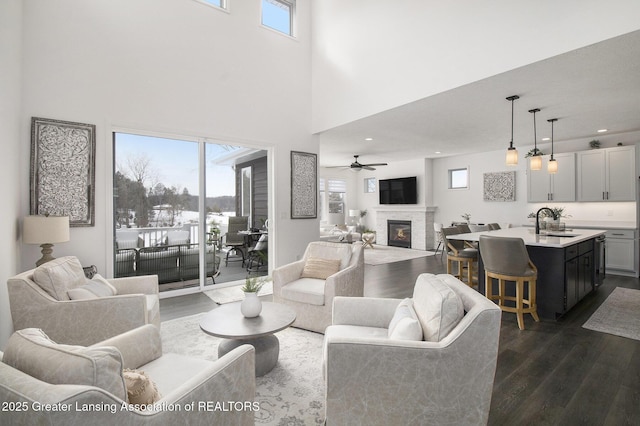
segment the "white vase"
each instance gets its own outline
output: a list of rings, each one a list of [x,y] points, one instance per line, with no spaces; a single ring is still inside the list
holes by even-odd
[[[245,292],[245,297],[242,301],[240,307],[241,312],[245,318],[253,318],[259,316],[261,312],[262,308],[262,303],[258,296],[257,292]]]

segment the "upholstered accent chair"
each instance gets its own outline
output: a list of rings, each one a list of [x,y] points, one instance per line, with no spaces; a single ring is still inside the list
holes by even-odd
[[[14,331],[26,328],[40,328],[52,339],[59,343],[78,345],[90,345],[146,324],[153,324],[160,328],[158,277],[154,275],[110,279],[94,276],[92,280],[86,278],[78,258],[71,256],[59,258],[7,279],[10,307]]]
[[[296,319],[292,326],[320,333],[324,333],[326,327],[331,324],[333,298],[337,296],[343,296],[362,297],[364,292],[364,263],[363,246],[357,243],[353,244],[333,243],[321,241],[309,243],[302,260],[274,269],[273,274],[273,302],[281,303],[289,306],[296,311]]]
[[[180,424],[199,425],[254,425],[254,412],[250,409],[221,409],[214,412],[205,409],[199,404],[233,401],[251,404],[255,397],[255,349],[250,345],[240,346],[213,362],[170,353],[163,354],[159,330],[155,326],[145,325],[88,347],[57,344],[39,329],[26,329],[15,332],[7,343],[4,353],[0,352],[0,400],[15,403],[17,407],[27,406],[27,410],[0,410],[0,425],[33,425],[37,424],[60,425],[80,424],[85,425],[176,425]],[[136,391],[125,385],[129,372],[123,374],[123,368],[136,370],[133,376],[137,381],[141,375],[147,378]],[[76,407],[100,407],[79,412]],[[184,408],[193,403],[195,408],[187,412]]]
[[[451,275],[421,274],[417,279],[412,298],[405,299],[336,297],[334,301],[333,324],[326,329],[323,350],[327,424],[372,425],[481,425],[487,423],[497,360],[501,319],[501,311],[495,304]]]

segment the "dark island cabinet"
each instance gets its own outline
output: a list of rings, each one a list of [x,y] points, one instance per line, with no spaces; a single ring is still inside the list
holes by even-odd
[[[594,289],[595,279],[594,250],[594,240],[590,240],[565,248],[565,303],[564,310],[565,312],[569,310]]]

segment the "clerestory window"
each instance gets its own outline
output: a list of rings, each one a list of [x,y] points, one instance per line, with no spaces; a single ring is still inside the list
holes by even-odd
[[[262,10],[261,21],[262,25],[280,32],[294,37],[295,0],[262,0]]]

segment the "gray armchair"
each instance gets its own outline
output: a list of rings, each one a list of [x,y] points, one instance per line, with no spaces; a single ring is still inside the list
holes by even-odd
[[[389,326],[402,300],[379,298],[350,298],[338,297],[334,299],[333,324],[325,331],[324,350],[324,370],[326,385],[326,424],[373,425],[445,424],[452,425],[479,425],[487,423],[497,360],[501,311],[495,304],[451,275],[422,274],[417,278],[413,302],[424,336],[432,336],[434,313],[434,292],[425,292],[430,286],[438,294],[447,293],[450,300],[454,292],[461,302],[456,320],[450,322],[451,329],[436,339],[424,340],[403,340],[389,337]]]
[[[240,346],[213,362],[175,354],[163,354],[159,330],[154,326],[146,325],[89,347],[58,345],[39,335],[39,330],[30,329],[17,332],[10,338],[4,353],[0,352],[0,400],[14,403],[16,407],[29,407],[25,410],[0,410],[0,425],[30,425],[39,424],[62,425],[173,425],[183,424],[196,425],[253,425],[255,408],[251,409],[255,396],[255,377],[254,373],[255,351],[251,345]],[[123,368],[143,370],[156,385],[161,398],[153,403],[161,408],[141,410],[126,403],[133,404],[124,387]],[[229,408],[230,401],[244,404],[242,409],[229,409],[207,410],[202,404]],[[72,407],[67,411],[48,409],[32,409],[45,404],[54,407]],[[78,411],[75,407],[104,407],[100,410]],[[186,410],[193,403],[194,410]]]
[[[156,275],[119,278],[107,280],[116,290],[116,295],[89,299],[71,300],[67,294],[68,290],[84,285],[88,282],[81,265],[77,258],[70,256],[59,258],[44,264],[37,268],[22,273],[8,279],[8,293],[14,330],[29,328],[40,328],[52,339],[60,343],[83,345],[89,345],[146,324],[153,324],[160,328],[158,280]]]
[[[362,297],[364,292],[364,263],[363,246],[359,244],[347,244],[323,242],[311,242],[308,246],[302,260],[276,268],[273,272],[273,302],[281,303],[289,306],[296,311],[296,319],[292,326],[322,333],[331,323],[333,297],[340,296]],[[310,259],[318,259],[339,260],[338,271],[325,278],[315,278],[313,273],[305,274],[309,269]]]

